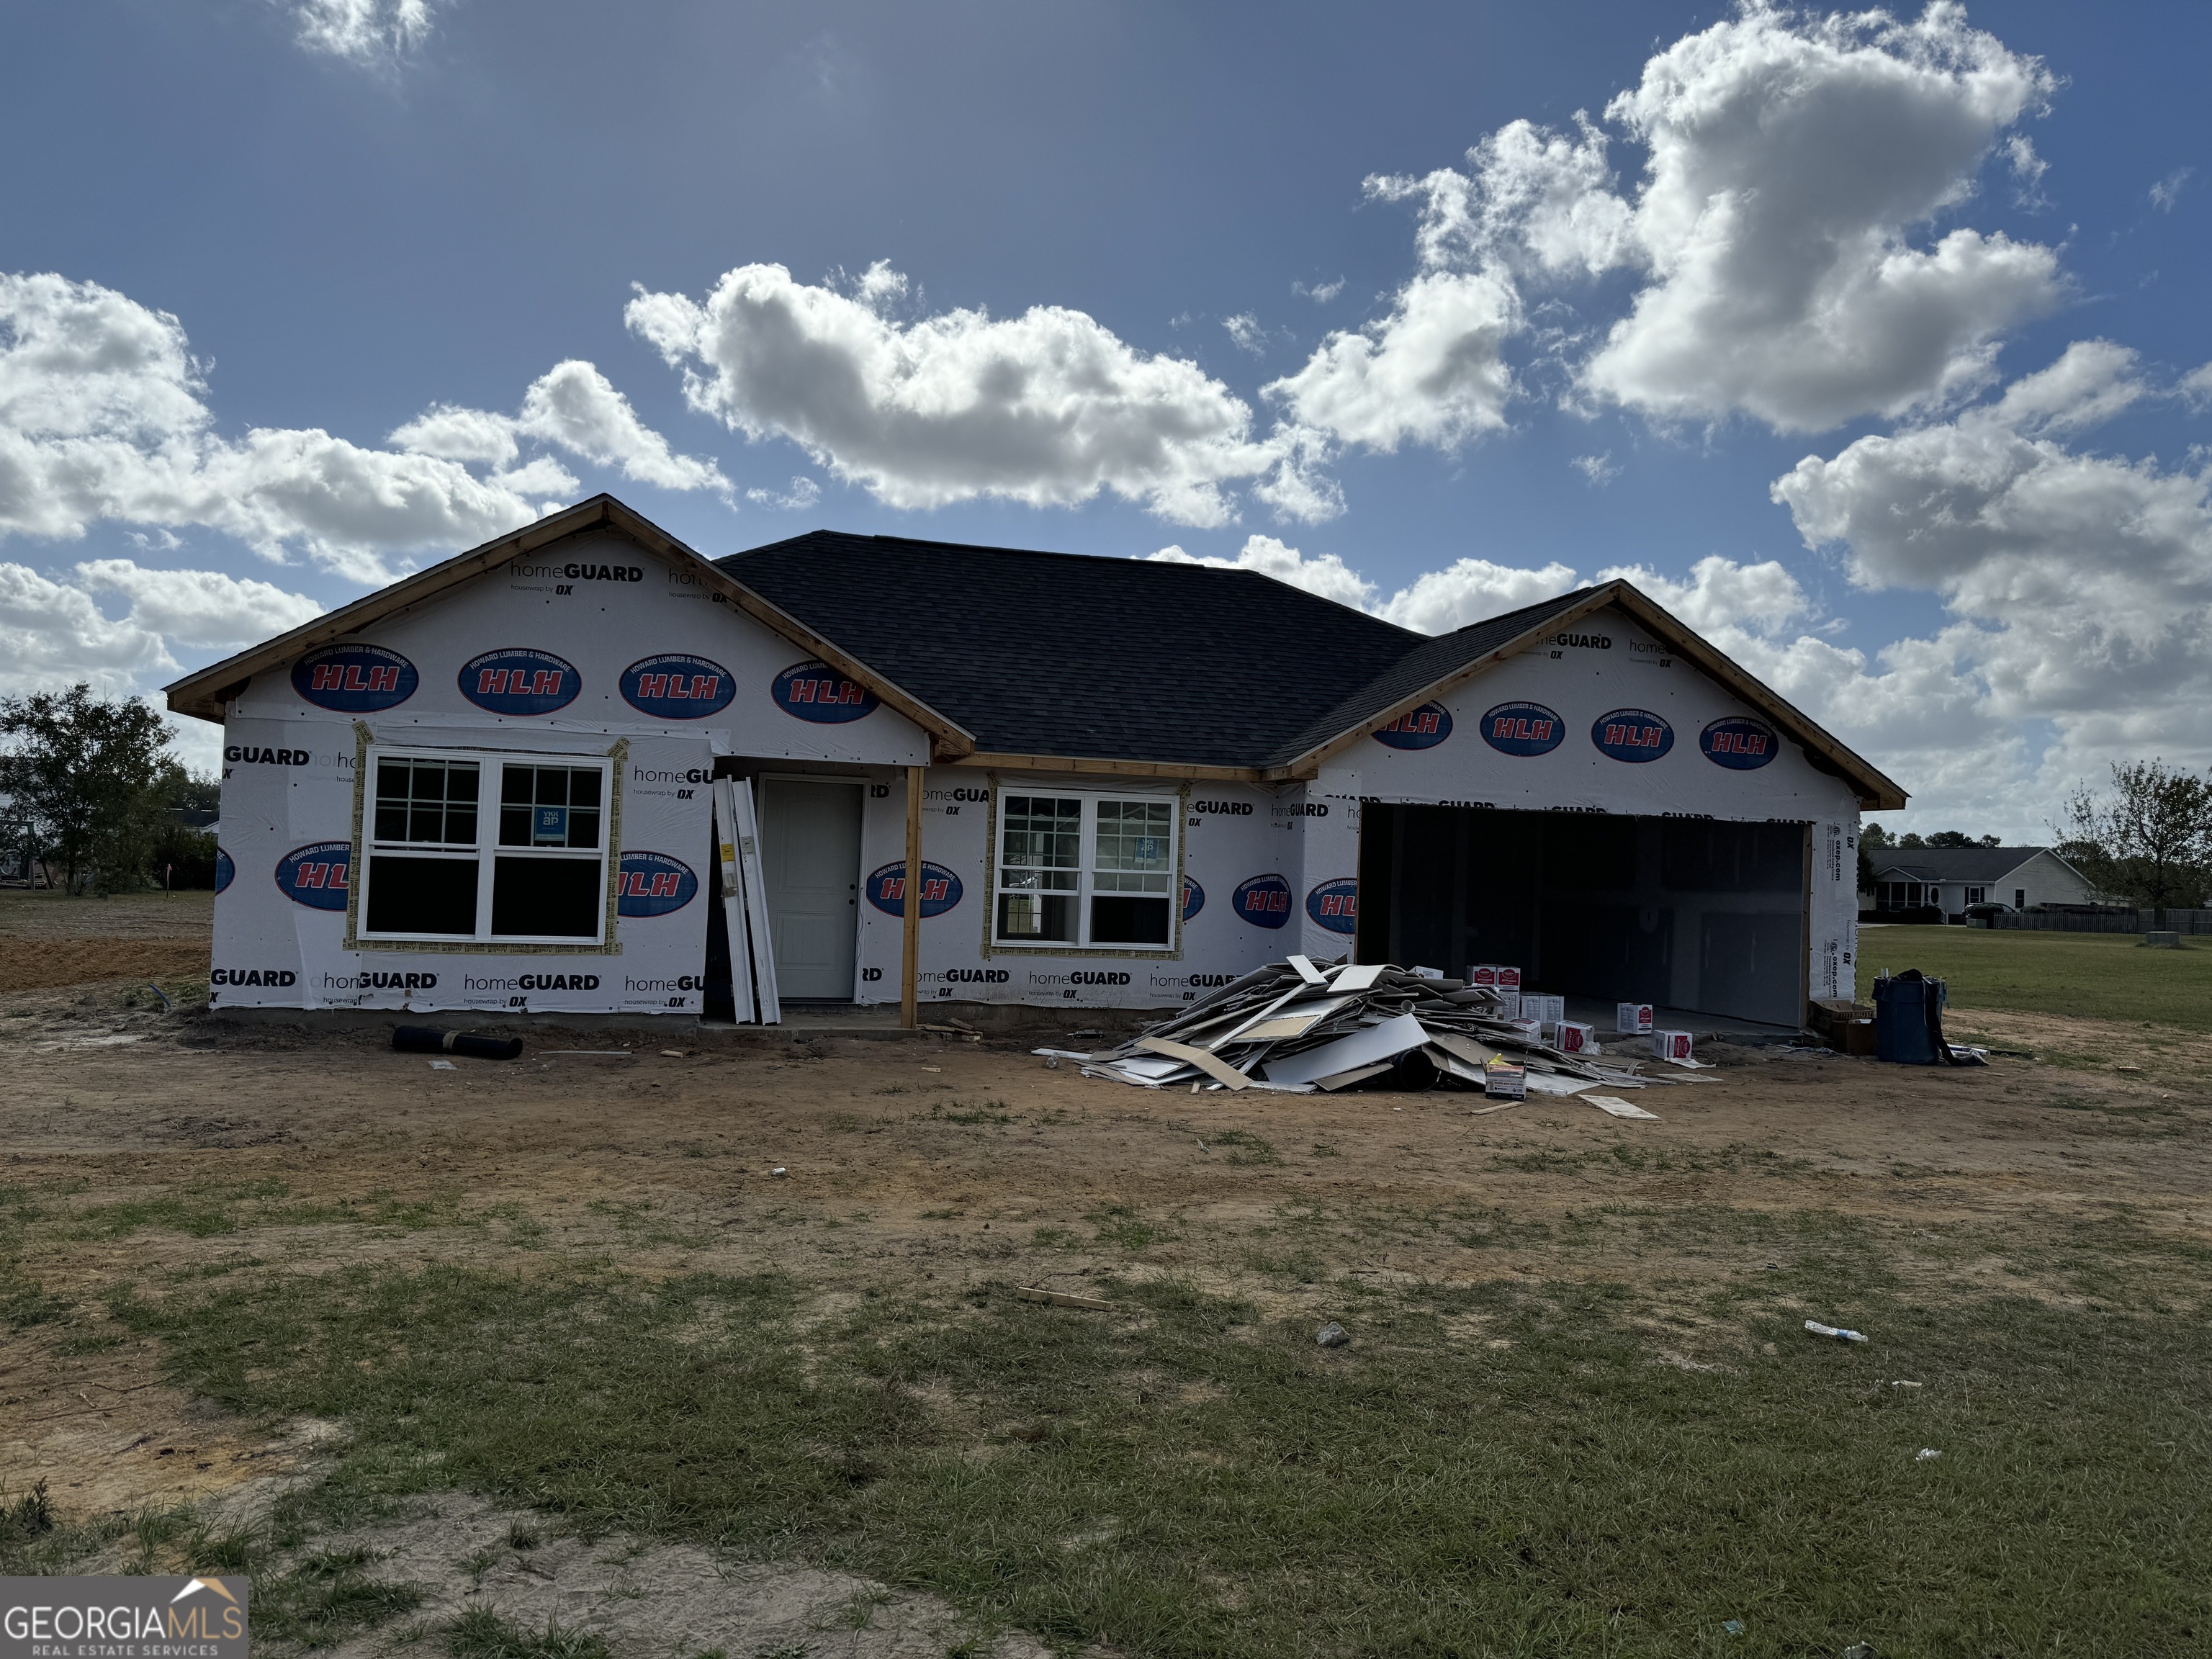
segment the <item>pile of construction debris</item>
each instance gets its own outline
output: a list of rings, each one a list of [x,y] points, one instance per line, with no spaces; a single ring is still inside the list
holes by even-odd
[[[1084,1075],[1151,1087],[1330,1091],[1361,1085],[1393,1089],[1468,1088],[1510,1100],[1528,1093],[1572,1094],[1596,1087],[1635,1088],[1673,1078],[1639,1076],[1637,1064],[1601,1063],[1588,1052],[1571,1054],[1546,1040],[1541,1022],[1516,1018],[1506,998],[1492,988],[1389,965],[1316,964],[1302,955],[1253,971],[1113,1049],[1091,1054],[1041,1048],[1048,1065],[1077,1061]]]

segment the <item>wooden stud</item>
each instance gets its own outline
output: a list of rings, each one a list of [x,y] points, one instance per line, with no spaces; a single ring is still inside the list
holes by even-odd
[[[906,840],[902,943],[901,1024],[905,1030],[918,1029],[920,921],[923,878],[921,821],[925,767],[910,765],[907,769]]]

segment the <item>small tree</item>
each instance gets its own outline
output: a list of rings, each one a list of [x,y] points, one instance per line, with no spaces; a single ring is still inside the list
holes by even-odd
[[[68,892],[77,894],[95,876],[104,890],[119,890],[143,882],[146,861],[182,771],[166,753],[167,735],[159,714],[132,699],[101,699],[82,682],[67,691],[0,699],[0,735],[9,745],[0,756],[0,788],[41,851],[63,863]]]
[[[2154,926],[2163,927],[2166,908],[2202,898],[2212,857],[2212,782],[2155,760],[2112,765],[2111,797],[2094,797],[2085,785],[2077,788],[2067,805],[2069,832],[2062,849],[2100,892],[2129,896],[2154,910]]]

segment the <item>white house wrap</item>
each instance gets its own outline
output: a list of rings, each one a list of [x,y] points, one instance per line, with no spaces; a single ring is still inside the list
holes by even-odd
[[[1859,811],[1903,804],[1898,787],[1625,583],[1585,591],[1431,640],[1248,573],[818,533],[712,564],[608,497],[597,497],[176,684],[170,706],[224,724],[225,755],[212,998],[219,1006],[699,1015],[729,1000],[711,781],[743,778],[755,789],[775,975],[784,1002],[897,1003],[904,994],[909,832],[921,845],[913,993],[922,1001],[1152,1008],[1179,1004],[1287,951],[1433,964],[1514,962],[1535,989],[1796,1024],[1805,999],[1850,992]]]

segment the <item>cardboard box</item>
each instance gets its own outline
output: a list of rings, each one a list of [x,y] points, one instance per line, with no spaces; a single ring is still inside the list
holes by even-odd
[[[1651,1032],[1654,1054],[1666,1060],[1686,1060],[1693,1058],[1692,1033],[1681,1030],[1655,1030]]]
[[[1557,1034],[1554,1046],[1570,1054],[1599,1053],[1595,1026],[1588,1024],[1561,1021],[1556,1027]]]
[[[1556,1024],[1565,1019],[1565,997],[1554,994],[1524,992],[1520,994],[1520,1018],[1534,1019],[1547,1025]]]
[[[1617,1004],[1615,1029],[1617,1033],[1626,1035],[1650,1035],[1653,1029],[1654,1010],[1652,1005],[1626,1002]]]
[[[1491,1097],[1503,1099],[1524,1099],[1526,1096],[1526,1073],[1523,1066],[1498,1059],[1491,1060],[1485,1067],[1485,1091]]]
[[[1475,964],[1468,969],[1468,984],[1518,992],[1522,987],[1522,971],[1518,967],[1493,964]]]
[[[1501,1005],[1494,1017],[1510,1021],[1521,1018],[1521,994],[1515,991],[1503,991],[1495,993],[1500,999]]]
[[[1542,1042],[1541,1023],[1533,1019],[1523,1018],[1508,1022],[1511,1029],[1526,1037],[1531,1042]]]

